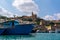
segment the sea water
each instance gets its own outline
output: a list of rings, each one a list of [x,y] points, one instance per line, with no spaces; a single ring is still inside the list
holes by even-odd
[[[29,35],[0,35],[0,40],[60,40],[60,33],[33,33]]]

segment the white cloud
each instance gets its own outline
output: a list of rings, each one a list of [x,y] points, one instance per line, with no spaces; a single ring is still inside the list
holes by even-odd
[[[54,18],[54,17],[50,15],[47,15],[43,18],[46,20],[53,20]]]
[[[43,19],[48,20],[60,20],[60,13],[55,13],[55,15],[54,13],[52,17],[52,15],[47,15],[44,17],[43,18]]]
[[[12,13],[8,11],[2,7],[0,7],[0,15],[9,17],[13,17],[13,13]]]
[[[37,4],[32,0],[16,0],[11,4],[18,9],[20,11],[24,13],[32,13],[33,11],[36,15],[39,11],[39,9]],[[29,14],[29,15],[30,15],[31,14]]]
[[[57,13],[55,14],[54,15],[57,20],[60,20],[60,13]]]

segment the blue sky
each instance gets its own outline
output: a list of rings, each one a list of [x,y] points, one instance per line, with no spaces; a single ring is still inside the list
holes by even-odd
[[[38,17],[40,17],[46,19],[50,18],[51,19],[60,19],[59,14],[60,16],[60,0],[33,0],[38,6],[39,10],[40,10],[38,14],[37,13]],[[0,6],[13,13],[16,14],[23,15],[27,15],[21,12],[16,8],[13,6],[12,7],[12,3],[16,0],[0,0]],[[57,16],[56,17],[56,15],[57,15]]]
[[[55,13],[59,13],[60,11],[60,0],[36,0],[37,4],[39,5],[40,11],[40,16],[44,16],[48,14],[51,15],[53,15]]]

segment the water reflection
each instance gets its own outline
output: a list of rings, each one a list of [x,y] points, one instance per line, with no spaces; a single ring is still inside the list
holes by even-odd
[[[32,33],[34,34],[26,35],[0,35],[0,40],[60,40],[60,34],[58,33]]]
[[[0,39],[23,39],[30,38],[34,38],[35,36],[35,34],[32,34],[28,35],[0,35]]]

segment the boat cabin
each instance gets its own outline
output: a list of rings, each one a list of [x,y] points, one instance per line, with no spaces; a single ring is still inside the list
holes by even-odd
[[[19,22],[14,20],[10,21],[7,21],[2,23],[2,27],[5,28],[11,28],[15,26],[15,25],[19,25]]]

